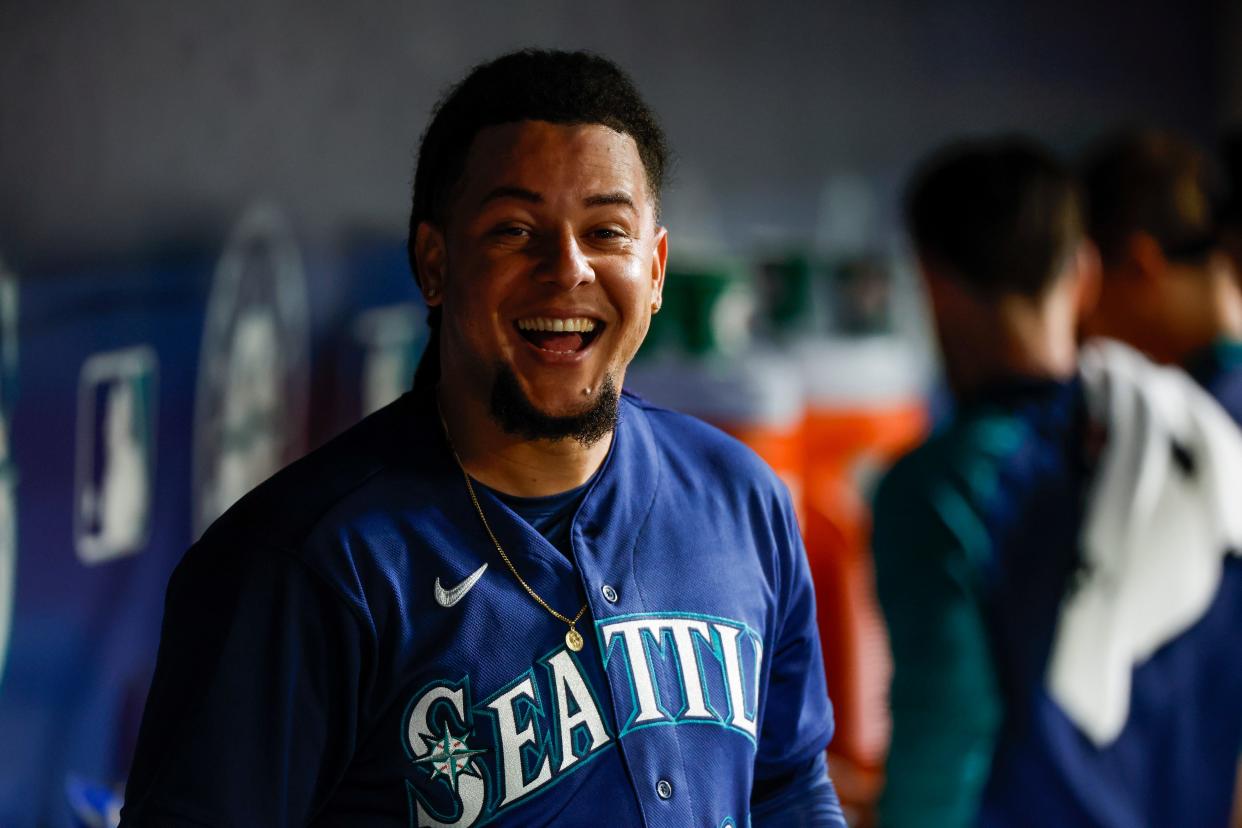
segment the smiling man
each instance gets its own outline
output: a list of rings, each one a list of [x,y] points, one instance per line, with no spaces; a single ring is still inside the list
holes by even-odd
[[[410,226],[410,255],[435,331],[413,391],[259,487],[219,520],[189,552],[169,585],[161,650],[127,793],[124,825],[571,826],[845,825],[822,758],[832,732],[808,569],[788,493],[751,451],[700,422],[647,404],[619,390],[661,298],[668,238],[657,217],[667,153],[660,128],[628,78],[607,60],[583,53],[524,51],[478,67],[440,102],[421,143]]]

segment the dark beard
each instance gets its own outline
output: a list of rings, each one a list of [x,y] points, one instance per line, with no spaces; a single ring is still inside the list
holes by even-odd
[[[540,412],[523,392],[513,371],[506,366],[500,366],[497,371],[490,402],[490,414],[505,432],[531,440],[557,440],[572,439],[587,447],[593,445],[613,431],[617,423],[619,395],[612,377],[607,376],[593,406],[580,414],[565,416],[555,416]]]

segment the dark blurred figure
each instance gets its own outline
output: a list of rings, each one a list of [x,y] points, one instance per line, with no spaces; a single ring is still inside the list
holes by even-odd
[[[1242,284],[1242,126],[1238,126],[1228,132],[1221,143],[1221,149],[1227,193],[1226,203],[1222,218],[1222,245],[1231,257]]]
[[[1166,131],[1146,129],[1118,133],[1098,143],[1084,162],[1083,175],[1089,206],[1089,229],[1103,260],[1103,285],[1098,305],[1084,327],[1084,333],[1119,338],[1147,352],[1153,359],[1180,364],[1217,399],[1236,421],[1242,422],[1242,130],[1229,134],[1222,143],[1222,169],[1188,139]],[[1235,795],[1235,812],[1231,825],[1242,828],[1242,764],[1240,760]]]
[[[1230,806],[1234,765],[1242,738],[1242,663],[1236,643],[1242,628],[1242,561],[1226,553],[1242,533],[1229,484],[1242,482],[1242,438],[1223,410],[1181,373],[1154,365],[1124,345],[1103,342],[1078,353],[1075,329],[1097,290],[1098,260],[1085,235],[1084,207],[1073,174],[1044,149],[1018,138],[950,146],[921,167],[908,192],[907,217],[933,310],[947,376],[958,405],[954,419],[889,471],[876,495],[874,543],[879,595],[889,624],[895,667],[891,699],[894,728],[879,821],[885,826],[1225,826]]]
[[[1084,326],[1086,334],[1112,337],[1131,344],[1156,361],[1182,365],[1223,403],[1236,419],[1242,420],[1242,291],[1234,258],[1228,254],[1225,229],[1226,195],[1224,184],[1211,160],[1192,143],[1172,133],[1152,129],[1123,132],[1105,139],[1089,155],[1082,171],[1089,205],[1089,231],[1101,254],[1103,279],[1100,300]]]

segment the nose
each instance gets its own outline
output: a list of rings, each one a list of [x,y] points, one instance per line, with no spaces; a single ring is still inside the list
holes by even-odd
[[[548,247],[538,272],[539,280],[544,283],[557,285],[565,291],[593,282],[595,278],[594,270],[572,230],[567,229],[548,240]]]

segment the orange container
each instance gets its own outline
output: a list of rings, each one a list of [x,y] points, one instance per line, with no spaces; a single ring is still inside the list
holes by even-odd
[[[866,814],[880,792],[891,727],[887,699],[892,665],[884,623],[876,597],[870,545],[870,492],[880,473],[921,438],[928,427],[922,377],[912,353],[898,340],[877,337],[859,340],[825,341],[805,345],[800,354],[809,397],[803,432],[804,459],[803,532],[817,597],[817,610],[830,695],[834,704],[836,731],[829,749],[830,768],[847,813]]]

